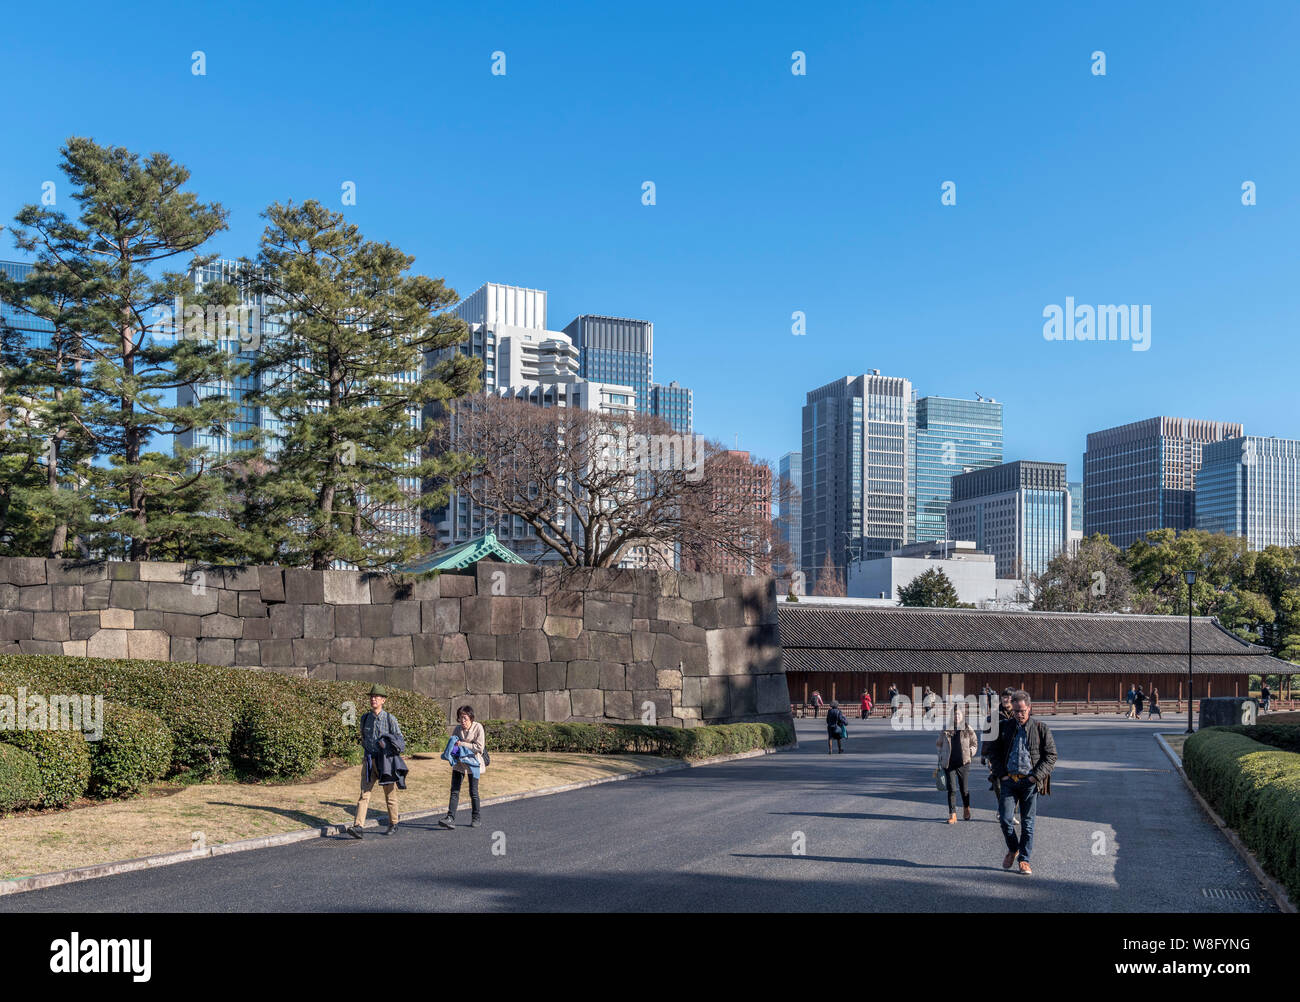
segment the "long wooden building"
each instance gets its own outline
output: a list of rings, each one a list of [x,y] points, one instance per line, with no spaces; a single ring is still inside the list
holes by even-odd
[[[1188,680],[1188,621],[1186,617],[1107,614],[1019,612],[852,606],[842,600],[833,604],[806,598],[797,603],[780,602],[779,621],[784,662],[792,703],[805,703],[812,691],[820,691],[825,701],[856,702],[866,690],[878,705],[892,683],[905,696],[926,685],[938,693],[977,694],[986,683],[998,691],[1008,686],[1025,689],[1037,701],[1081,701],[1114,705],[1133,683],[1149,693],[1158,686],[1162,705],[1172,706],[1186,696]],[[1206,616],[1192,618],[1191,639],[1195,698],[1247,695],[1249,674],[1297,674],[1297,667],[1273,657],[1268,649],[1243,641]]]

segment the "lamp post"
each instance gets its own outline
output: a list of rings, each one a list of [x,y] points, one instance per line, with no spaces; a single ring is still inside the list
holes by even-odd
[[[1193,734],[1192,706],[1193,700],[1192,647],[1192,588],[1197,576],[1196,570],[1187,570],[1184,575],[1188,586],[1188,721],[1186,734]]]

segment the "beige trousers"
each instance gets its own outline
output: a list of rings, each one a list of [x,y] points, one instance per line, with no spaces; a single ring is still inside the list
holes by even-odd
[[[364,826],[366,820],[371,791],[375,784],[376,778],[373,774],[368,782],[363,781],[356,813],[356,826]],[[397,795],[397,788],[395,782],[382,784],[390,825],[397,825],[399,818]]]

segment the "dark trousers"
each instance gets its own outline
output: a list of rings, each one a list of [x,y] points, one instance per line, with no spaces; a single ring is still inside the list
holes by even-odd
[[[1032,849],[1034,822],[1036,811],[1037,787],[1032,778],[1027,777],[1017,781],[1007,779],[1000,782],[1000,806],[999,819],[1008,851],[1017,851],[1019,859],[1029,861]],[[1018,807],[1021,820],[1019,839],[1012,819]]]
[[[452,773],[451,788],[450,792],[448,814],[454,817],[456,812],[462,783],[466,774],[457,770]],[[479,779],[470,773],[469,777],[471,801],[472,807],[472,819],[478,819],[480,814]]]
[[[956,811],[955,801],[956,791],[955,786],[959,785],[963,806],[969,808],[970,800],[968,788],[968,775],[970,767],[969,763],[956,768],[945,768],[948,805],[950,814]]]

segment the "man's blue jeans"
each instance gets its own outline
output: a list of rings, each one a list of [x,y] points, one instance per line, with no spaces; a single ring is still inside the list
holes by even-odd
[[[1018,859],[1029,861],[1032,849],[1034,820],[1036,811],[1037,787],[1032,778],[1027,777],[1017,781],[1006,779],[1000,781],[999,818],[1008,851],[1018,851]],[[1021,823],[1018,837],[1013,821],[1017,806],[1019,807]]]

